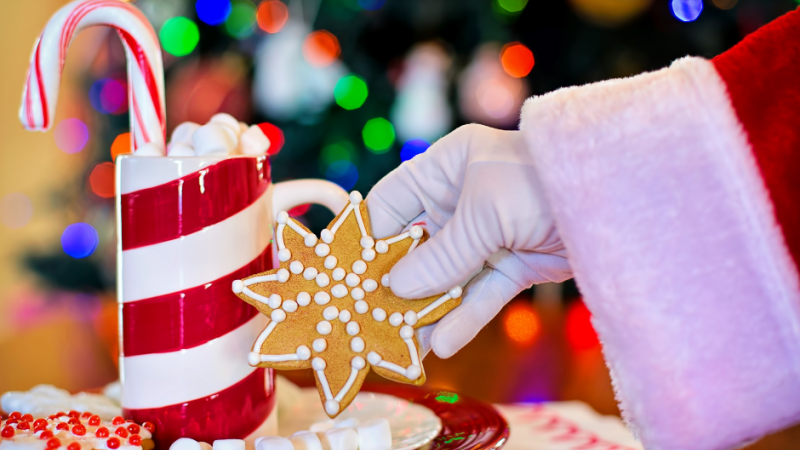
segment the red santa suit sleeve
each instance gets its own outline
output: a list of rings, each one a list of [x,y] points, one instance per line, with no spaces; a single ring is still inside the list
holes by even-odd
[[[800,421],[800,99],[800,12],[792,12],[770,23],[715,60],[685,57],[666,69],[629,78],[561,90],[528,100],[523,108],[521,127],[531,148],[572,267],[600,337],[624,418],[648,450],[729,449]]]

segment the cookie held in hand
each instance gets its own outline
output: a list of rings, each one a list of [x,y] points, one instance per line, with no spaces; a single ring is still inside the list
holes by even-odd
[[[278,214],[274,243],[277,247],[281,267],[233,282],[233,292],[270,318],[268,325],[258,337],[249,356],[250,365],[281,370],[313,368],[318,389],[326,413],[334,418],[353,401],[370,369],[388,379],[418,385],[424,384],[425,378],[414,329],[433,323],[460,304],[461,288],[455,287],[446,293],[418,300],[405,300],[394,295],[390,288],[389,272],[394,264],[428,238],[427,232],[418,224],[400,235],[376,241],[370,235],[370,222],[366,206],[360,193],[354,191],[346,208],[322,231],[320,239],[284,211]]]

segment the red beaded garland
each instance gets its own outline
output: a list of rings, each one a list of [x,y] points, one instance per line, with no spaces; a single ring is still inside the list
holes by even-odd
[[[86,429],[84,425],[80,424],[76,425],[72,428],[72,433],[78,436],[82,436],[86,434]]]
[[[43,419],[44,418],[39,418],[34,421],[33,424],[34,427],[47,426],[47,420]]]
[[[120,416],[117,416],[113,418],[112,423],[114,425],[119,425],[125,423],[125,419]]]
[[[140,436],[137,434],[133,434],[129,439],[129,443],[132,445],[138,446],[141,445],[142,441],[141,436]]]
[[[102,438],[110,436],[109,435],[109,430],[105,427],[101,427],[97,429],[95,433],[96,435],[96,437]]]
[[[39,439],[43,440],[52,438],[53,436],[53,432],[49,430],[45,430],[40,434]]]
[[[31,422],[29,421],[33,421],[33,416],[30,414],[24,414],[21,418],[21,420]]]
[[[6,425],[10,425],[19,423],[19,420],[17,419],[13,419],[9,418],[6,423]]]
[[[20,412],[16,411],[15,412],[11,412],[9,416],[9,419],[19,419],[23,416],[22,415]]]
[[[81,418],[89,418],[94,415],[90,412],[88,411],[81,413]]]
[[[64,413],[66,412],[60,411],[55,414],[56,417],[66,416],[68,414]]]
[[[29,430],[30,428],[30,423],[26,421],[22,421],[17,424],[17,429],[22,430]]]
[[[0,432],[0,436],[4,438],[10,438],[14,436],[15,432],[13,427],[11,426],[7,426],[3,428],[2,432]]]
[[[96,426],[100,425],[101,421],[101,419],[98,415],[94,415],[89,418],[88,424],[92,426]]]
[[[68,414],[69,417],[75,418],[79,418],[81,414],[80,412],[73,410],[71,410]]]
[[[143,427],[151,433],[154,433],[156,428],[154,424],[150,422],[144,422],[142,425]]]
[[[46,425],[42,425],[38,426],[35,426],[33,430],[35,434],[37,432],[46,430]]]
[[[123,427],[119,427],[115,430],[115,434],[116,434],[123,438],[127,438],[128,436],[128,431]]]
[[[107,447],[110,449],[116,449],[120,447],[121,443],[119,439],[115,437],[112,437],[107,440]]]
[[[132,434],[138,434],[140,431],[140,426],[136,424],[131,424],[127,426],[127,430]]]
[[[67,450],[80,450],[81,448],[81,447],[80,443],[76,442],[73,442],[67,446]]]
[[[63,422],[57,424],[56,429],[59,430],[69,430],[69,426],[67,423]]]
[[[68,422],[67,423],[71,425],[76,425],[81,423],[79,419],[77,418],[70,418]]]
[[[47,448],[49,449],[53,449],[57,448],[61,446],[61,442],[58,438],[54,437],[47,441]]]

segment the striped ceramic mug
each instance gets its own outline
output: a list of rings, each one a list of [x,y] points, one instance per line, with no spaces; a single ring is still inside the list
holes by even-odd
[[[276,432],[274,376],[271,370],[250,367],[247,361],[249,349],[268,319],[231,293],[231,281],[272,268],[278,264],[272,248],[272,223],[276,213],[305,203],[319,203],[337,212],[347,202],[347,194],[337,186],[323,180],[300,180],[271,184],[270,161],[266,156],[219,156],[179,158],[122,156],[117,159],[118,296],[121,314],[120,378],[122,383],[122,404],[125,416],[138,422],[150,421],[156,425],[156,445],[163,450],[181,436],[211,443],[216,439],[239,438],[252,442],[255,437]]]

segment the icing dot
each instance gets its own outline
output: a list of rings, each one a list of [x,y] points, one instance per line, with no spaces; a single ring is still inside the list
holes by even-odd
[[[268,299],[268,303],[267,303],[270,308],[276,309],[280,307],[282,302],[282,298],[277,294],[271,294]]]
[[[312,247],[316,245],[318,241],[318,240],[317,236],[312,233],[308,233],[304,238],[304,242],[307,248],[308,247]]]
[[[317,352],[323,352],[327,347],[327,341],[323,338],[318,338],[314,340],[312,344],[312,348]]]
[[[334,236],[332,232],[328,229],[323,229],[321,232],[321,237],[323,241],[324,242],[328,244],[332,243],[334,239]]]
[[[251,366],[255,366],[261,362],[261,358],[259,353],[255,352],[250,352],[248,355],[248,362]]]
[[[316,277],[316,282],[319,287],[325,287],[329,285],[330,283],[330,279],[327,274],[323,273],[319,273]]]
[[[377,308],[373,309],[372,314],[373,317],[376,321],[381,322],[385,320],[387,316],[386,312],[382,309],[380,308]]]
[[[367,266],[365,262],[361,260],[358,260],[353,263],[352,268],[353,272],[357,274],[362,274],[366,272],[367,268]]]
[[[318,291],[314,296],[314,300],[316,304],[320,305],[324,305],[330,302],[331,298],[329,294],[328,293],[323,291]]]
[[[363,260],[368,261],[372,261],[376,258],[376,253],[374,249],[363,249],[361,255]]]
[[[284,211],[280,211],[277,215],[276,221],[280,224],[285,224],[288,222],[289,218],[288,212]]]
[[[378,286],[376,281],[372,279],[368,279],[364,281],[362,285],[363,289],[367,292],[372,292],[376,290]]]
[[[367,302],[360,300],[355,303],[354,307],[357,313],[362,314],[366,313],[369,309]]]
[[[291,252],[288,248],[284,248],[278,251],[278,257],[281,262],[285,262],[289,260],[292,256]]]
[[[389,246],[384,240],[380,240],[376,242],[375,249],[378,253],[384,254],[388,252]]]
[[[336,281],[340,281],[345,278],[346,273],[344,269],[342,268],[338,268],[338,267],[332,271],[332,278]]]
[[[415,325],[418,321],[418,316],[416,312],[411,310],[410,310],[405,313],[404,318],[405,323],[411,326]]]
[[[415,225],[410,228],[409,234],[412,239],[416,240],[420,239],[423,235],[423,228],[417,225]]]
[[[325,360],[320,357],[314,357],[312,361],[312,368],[317,371],[325,370],[326,366],[326,364]]]
[[[362,352],[365,348],[365,344],[364,340],[360,337],[356,337],[352,338],[350,344],[351,350],[358,353]]]
[[[326,269],[333,270],[336,266],[338,262],[336,257],[332,255],[328,255],[330,256],[327,256],[324,262],[324,266]]]
[[[373,238],[369,236],[363,236],[360,240],[360,244],[362,248],[367,249],[371,249],[375,244],[375,242]]]
[[[296,353],[299,359],[304,361],[310,359],[311,355],[311,351],[310,350],[307,346],[303,345],[302,345],[297,348]]]
[[[271,314],[271,320],[277,323],[281,323],[282,322],[286,319],[286,312],[280,309],[275,309]]]
[[[346,276],[345,281],[346,284],[351,287],[354,287],[361,283],[360,282],[360,278],[359,276],[353,273],[351,273]]]
[[[367,356],[367,360],[368,360],[370,364],[375,365],[379,364],[382,360],[381,356],[377,353],[373,351],[374,352],[370,352]]]
[[[448,291],[448,295],[452,298],[459,298],[462,294],[462,288],[459,286],[457,286]]]
[[[324,257],[328,255],[330,252],[330,248],[327,244],[323,243],[320,243],[316,245],[315,250],[315,254],[320,257]]]
[[[294,274],[298,274],[304,271],[304,267],[301,261],[292,261],[289,267],[290,271]]]
[[[365,296],[364,290],[360,288],[356,287],[356,288],[352,289],[350,294],[353,299],[356,300],[362,300]]]
[[[311,297],[309,293],[305,292],[299,292],[297,296],[297,303],[301,306],[308,306],[310,303]]]
[[[350,321],[351,319],[351,315],[350,311],[347,310],[343,310],[339,313],[338,317],[341,322],[346,323]]]
[[[232,284],[232,289],[235,294],[239,294],[244,291],[243,290],[245,286],[244,287],[244,282],[241,280],[234,280]]]
[[[350,321],[346,326],[346,330],[349,335],[353,336],[357,335],[360,331],[360,327],[358,323],[354,321]]]
[[[287,312],[295,312],[298,308],[298,303],[293,300],[287,300],[283,302],[282,309]]]
[[[381,285],[385,287],[390,287],[390,277],[388,273],[386,274],[384,274],[381,278]]]
[[[306,280],[310,280],[314,279],[317,275],[318,274],[318,270],[316,268],[312,267],[307,267],[303,272],[303,276]]]
[[[335,297],[337,298],[341,298],[347,295],[348,291],[346,287],[342,284],[337,284],[331,288],[331,294]]]
[[[393,326],[399,326],[402,322],[403,324],[404,317],[401,313],[397,312],[394,313],[389,316],[389,323]]]
[[[339,403],[335,400],[334,399],[330,399],[325,402],[325,409],[327,414],[332,416],[333,415],[337,414],[339,411],[340,407]]]
[[[284,283],[289,280],[290,275],[289,271],[284,268],[278,270],[277,274],[278,280],[280,283]]]
[[[400,332],[399,333],[401,338],[404,339],[409,339],[413,338],[414,334],[414,331],[412,327],[408,325],[404,325],[404,326],[400,328]]]
[[[349,196],[350,202],[355,205],[358,205],[364,199],[359,191],[352,191]]]
[[[366,365],[366,362],[363,357],[359,356],[355,356],[351,361],[351,367],[355,368],[355,369],[359,370],[363,369]]]
[[[337,318],[339,314],[339,309],[335,306],[329,306],[323,310],[323,318],[325,318],[328,322]]]
[[[316,328],[317,332],[322,335],[326,335],[330,334],[332,330],[332,326],[330,322],[326,321],[321,321],[317,324]]]
[[[411,380],[415,380],[419,378],[421,374],[421,368],[416,365],[412,365],[407,368],[406,369],[406,377]]]

